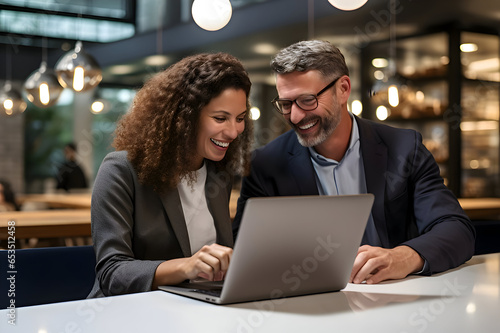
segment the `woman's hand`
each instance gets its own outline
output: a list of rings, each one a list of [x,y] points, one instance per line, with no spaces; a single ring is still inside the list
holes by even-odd
[[[193,279],[200,277],[212,281],[222,281],[228,269],[233,249],[231,248],[215,244],[203,246],[200,250],[191,257],[187,259],[184,268],[187,279]]]
[[[152,288],[153,290],[162,285],[174,285],[182,282],[188,279],[203,278],[212,281],[222,281],[228,269],[233,250],[231,248],[217,244],[213,244],[204,246],[192,256],[187,258],[180,258],[166,261],[162,263],[157,267],[154,278]]]

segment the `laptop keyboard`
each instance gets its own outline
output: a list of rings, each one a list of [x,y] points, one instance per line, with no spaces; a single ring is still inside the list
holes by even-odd
[[[211,296],[218,297],[220,297],[222,289],[213,289],[211,290],[207,289],[193,289],[197,292]]]

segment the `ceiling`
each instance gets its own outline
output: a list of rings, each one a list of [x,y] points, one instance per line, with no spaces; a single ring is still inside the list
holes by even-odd
[[[269,73],[269,59],[277,50],[296,41],[313,38],[328,39],[340,46],[346,55],[347,60],[358,55],[361,49],[369,42],[387,39],[389,35],[389,0],[369,0],[367,4],[358,10],[348,12],[340,11],[329,4],[327,0],[258,0],[246,5],[234,6],[232,18],[228,25],[219,31],[211,32],[199,28],[190,17],[186,18],[186,0],[169,0],[165,3],[170,15],[177,10],[184,20],[179,19],[167,24],[161,21],[157,28],[142,31],[137,28],[133,37],[108,43],[96,42],[85,42],[84,46],[87,52],[93,55],[104,70],[103,85],[122,85],[134,87],[140,86],[148,76],[184,56],[192,53],[222,51],[231,53],[241,59],[255,80],[267,80]],[[443,28],[452,24],[467,30],[477,30],[496,34],[500,33],[500,0],[396,0],[396,30],[398,36],[419,34],[428,31]],[[0,56],[0,81],[10,75],[12,80],[24,81],[39,66],[42,56],[41,42],[30,46],[16,45],[5,33],[0,41],[12,48],[11,67],[1,65],[8,62],[7,53],[2,51]],[[48,42],[48,65],[52,67],[64,52],[63,47],[74,44],[73,39],[51,38]],[[155,10],[148,4],[148,0],[131,1],[136,6],[135,19],[126,18],[138,25],[139,17]],[[23,35],[23,38],[31,38],[40,40],[40,36]],[[162,55],[163,58],[150,58],[154,55]],[[441,45],[428,45],[429,49]],[[0,0],[0,11],[4,8]],[[259,44],[262,50],[255,50]]]

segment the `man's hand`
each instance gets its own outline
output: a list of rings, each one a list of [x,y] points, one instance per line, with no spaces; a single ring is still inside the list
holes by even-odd
[[[365,280],[367,284],[375,284],[388,279],[401,279],[412,273],[420,271],[423,267],[424,261],[416,251],[407,246],[399,246],[392,249],[388,249],[364,245],[359,248],[357,256],[354,263],[349,282],[354,283],[361,283]]]

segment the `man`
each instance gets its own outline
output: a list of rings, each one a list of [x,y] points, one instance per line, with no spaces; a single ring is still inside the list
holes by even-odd
[[[65,162],[61,166],[58,171],[57,179],[57,189],[64,189],[65,191],[69,191],[72,189],[80,189],[87,188],[87,181],[84,173],[76,159],[77,150],[75,143],[67,143],[64,148]]]
[[[341,195],[363,193],[373,193],[375,197],[374,205],[351,274],[350,283],[376,283],[389,279],[399,279],[413,273],[430,274],[447,270],[463,263],[473,255],[475,232],[455,197],[444,184],[437,165],[429,151],[423,146],[421,135],[413,130],[398,129],[359,118],[348,112],[347,104],[351,89],[349,74],[344,57],[336,47],[327,42],[319,41],[307,41],[294,44],[280,51],[271,62],[271,66],[276,75],[276,85],[279,96],[272,103],[293,129],[254,152],[251,174],[244,178],[233,228],[236,237],[246,199],[253,197],[304,195]]]

